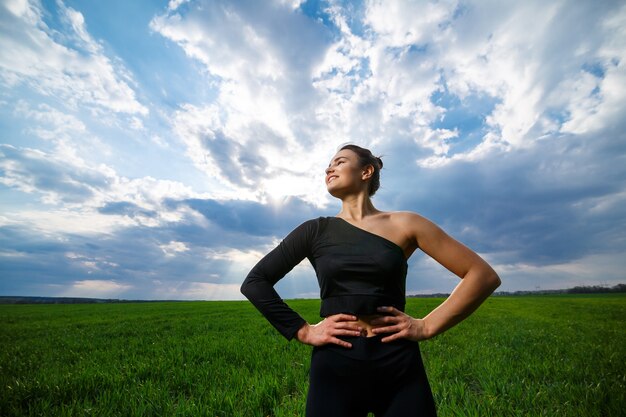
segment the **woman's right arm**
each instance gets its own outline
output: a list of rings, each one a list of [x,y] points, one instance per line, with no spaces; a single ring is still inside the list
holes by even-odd
[[[311,239],[316,231],[314,221],[307,221],[296,228],[275,248],[260,260],[252,269],[241,286],[241,291],[277,330],[290,341],[306,322],[303,318],[286,304],[274,289],[274,285],[305,258],[309,252]]]
[[[302,343],[317,346],[329,343],[334,343],[349,348],[350,344],[336,337],[340,335],[349,335],[358,336],[361,330],[354,322],[356,317],[344,314],[340,314],[328,317],[315,325],[310,325],[297,313],[286,304],[274,289],[274,285],[305,258],[311,254],[311,244],[318,231],[320,219],[305,222],[292,231],[280,244],[257,263],[252,269],[241,286],[241,291],[265,317],[288,341],[295,337]]]

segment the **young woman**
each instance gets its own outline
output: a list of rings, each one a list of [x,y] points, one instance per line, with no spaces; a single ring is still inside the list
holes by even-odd
[[[322,217],[306,221],[295,229],[253,268],[243,283],[241,291],[282,335],[313,346],[306,411],[307,417],[365,417],[369,411],[378,416],[395,417],[436,416],[435,405],[422,362],[418,342],[438,335],[466,318],[500,285],[500,279],[493,269],[475,253],[449,236],[432,222],[412,212],[384,212],[376,209],[370,200],[378,188],[382,161],[366,149],[353,145],[345,145],[333,157],[326,171],[326,185],[329,193],[342,201],[342,210],[334,217]],[[449,297],[424,318],[414,318],[404,313],[407,260],[418,248],[462,279]],[[322,321],[312,326],[284,303],[272,286],[304,258],[308,258],[316,272],[320,287]]]

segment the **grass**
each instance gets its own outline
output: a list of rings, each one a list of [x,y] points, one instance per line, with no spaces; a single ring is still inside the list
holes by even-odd
[[[166,303],[58,305],[0,305],[0,416],[19,416],[304,416],[310,347],[285,340],[246,302],[184,302]],[[626,295],[561,295],[555,296],[491,297],[473,316],[449,331],[420,345],[440,416],[621,416],[626,408],[626,335],[624,331]],[[318,320],[319,300],[295,300],[288,303],[311,322]],[[408,299],[407,313],[421,317],[440,303],[442,299]]]

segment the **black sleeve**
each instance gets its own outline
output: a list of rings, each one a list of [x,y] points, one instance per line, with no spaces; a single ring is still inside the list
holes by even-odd
[[[317,231],[319,222],[314,220],[309,220],[296,228],[274,249],[258,262],[252,269],[241,286],[241,291],[277,330],[290,341],[306,321],[283,301],[273,287],[283,277],[310,254],[311,243]]]

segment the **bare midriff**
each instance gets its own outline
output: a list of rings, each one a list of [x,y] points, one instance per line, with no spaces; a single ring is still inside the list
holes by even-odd
[[[384,316],[376,314],[374,315],[361,315],[357,316],[357,324],[363,329],[360,336],[372,337],[377,335],[371,331],[377,326],[373,326],[371,323],[374,319],[379,318]]]

